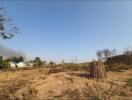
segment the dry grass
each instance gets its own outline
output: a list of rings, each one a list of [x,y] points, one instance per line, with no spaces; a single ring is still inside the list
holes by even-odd
[[[132,92],[132,78],[128,78],[130,79],[127,79],[126,84],[127,82],[127,87],[128,85],[131,89]]]
[[[108,78],[105,80],[100,80],[100,81],[93,79],[87,74],[85,72],[75,71],[61,72],[61,69],[60,69],[56,71],[56,69],[52,70],[52,69],[41,68],[39,69],[26,70],[10,71],[1,71],[0,74],[0,100],[37,100],[52,99],[56,99],[56,100],[60,99],[81,100],[131,100],[132,98],[132,92],[131,88],[132,84],[131,77],[132,79],[132,69],[128,70],[124,70],[120,72],[108,72]]]

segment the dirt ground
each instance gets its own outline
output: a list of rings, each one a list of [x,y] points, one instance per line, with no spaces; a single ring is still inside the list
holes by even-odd
[[[84,100],[132,100],[132,87],[128,86],[126,81],[131,78],[132,78],[132,69],[118,72],[107,72],[108,78],[104,80],[100,80],[100,81],[90,78],[89,74],[87,74],[84,72],[73,71],[67,72],[62,72],[47,74],[46,73],[45,69],[41,68],[43,69],[28,70],[8,71],[0,71],[0,100],[42,100],[53,99],[57,100],[59,99]]]

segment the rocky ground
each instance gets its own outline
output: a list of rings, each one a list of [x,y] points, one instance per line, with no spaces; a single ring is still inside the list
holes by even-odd
[[[109,72],[107,73],[108,77],[107,79],[98,81],[98,80],[93,79],[85,72],[74,71],[64,72],[52,73],[48,74],[46,73],[46,69],[42,68],[40,69],[25,70],[11,71],[0,71],[0,100],[41,100],[54,99],[58,100],[59,99],[84,100],[132,100],[132,69],[128,70],[125,70],[117,72]]]

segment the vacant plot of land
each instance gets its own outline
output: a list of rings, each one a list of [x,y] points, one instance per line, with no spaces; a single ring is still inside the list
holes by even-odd
[[[126,70],[118,72],[108,72],[108,77],[106,80],[102,80],[98,81],[94,79],[90,78],[90,76],[84,72],[75,71],[67,72],[62,72],[46,74],[46,69],[41,68],[43,69],[29,70],[9,71],[1,71],[0,74],[0,100],[9,100],[7,99],[16,100],[36,100],[53,99],[57,99],[55,100],[62,99],[66,99],[79,100],[77,99],[83,100],[87,99],[88,100],[132,100],[132,69],[130,70]]]

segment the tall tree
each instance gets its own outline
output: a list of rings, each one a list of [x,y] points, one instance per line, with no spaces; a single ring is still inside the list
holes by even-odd
[[[41,59],[38,57],[36,57],[34,61],[34,66],[37,67],[41,67],[42,63]]]
[[[24,60],[25,59],[21,56],[19,57],[18,58],[18,62],[23,62]]]
[[[54,65],[55,63],[51,60],[49,63],[49,65]]]
[[[16,28],[15,26],[12,22],[11,18],[6,15],[6,12],[4,8],[2,7],[0,7],[0,39],[9,39],[13,37],[15,33],[16,34],[18,30],[17,26]]]
[[[18,63],[18,58],[16,57],[12,57],[12,61],[16,63]]]
[[[111,50],[107,49],[104,49],[103,52],[103,54],[105,58],[105,60],[108,60],[106,59],[112,55],[112,54]]]

